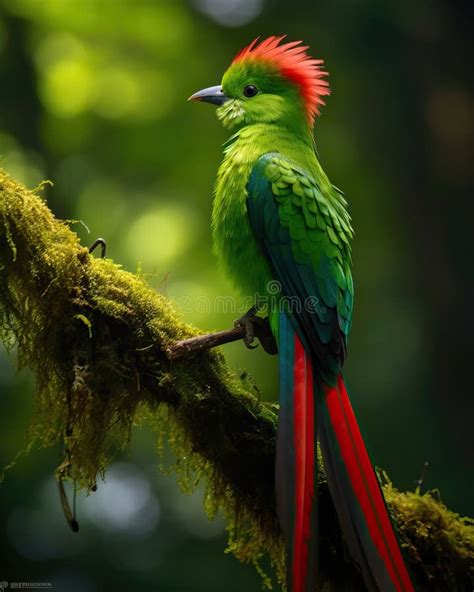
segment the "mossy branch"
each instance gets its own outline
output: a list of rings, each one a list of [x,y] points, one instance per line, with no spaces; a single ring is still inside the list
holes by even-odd
[[[0,336],[7,345],[17,344],[19,365],[31,367],[37,379],[37,410],[31,429],[31,439],[50,446],[65,439],[69,460],[61,465],[61,474],[75,479],[80,486],[91,490],[105,470],[112,452],[128,446],[132,424],[145,419],[150,420],[176,453],[176,467],[183,488],[190,488],[199,478],[206,481],[205,505],[209,515],[223,509],[228,522],[230,550],[240,559],[258,564],[268,554],[281,580],[284,572],[283,550],[275,515],[273,487],[273,472],[277,418],[275,405],[258,402],[252,383],[231,373],[219,351],[206,351],[179,361],[170,361],[165,353],[173,343],[199,334],[197,330],[182,323],[168,300],[151,289],[141,278],[125,271],[111,261],[93,258],[81,245],[67,223],[55,219],[37,191],[29,191],[0,171]],[[401,540],[420,590],[461,591],[468,589],[474,555],[472,522],[449,511],[433,493],[399,492],[387,481],[383,489],[390,509],[397,522]],[[321,527],[321,575],[327,590],[364,590],[357,571],[346,554],[323,472],[319,484]]]

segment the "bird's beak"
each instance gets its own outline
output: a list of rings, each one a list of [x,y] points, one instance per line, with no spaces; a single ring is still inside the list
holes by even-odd
[[[223,104],[230,99],[224,94],[221,86],[217,85],[212,87],[206,88],[195,93],[189,97],[188,101],[199,101],[211,103],[219,106]]]

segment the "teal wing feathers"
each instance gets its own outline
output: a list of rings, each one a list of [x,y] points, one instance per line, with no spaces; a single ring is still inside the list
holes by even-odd
[[[352,237],[352,229],[344,198],[337,189],[323,190],[315,177],[279,153],[270,153],[261,156],[253,168],[249,179],[247,207],[252,227],[271,265],[273,273],[282,286],[282,292],[292,303],[292,317],[302,340],[312,349],[324,378],[333,381],[344,362],[347,338],[351,325],[353,298],[350,241]]]

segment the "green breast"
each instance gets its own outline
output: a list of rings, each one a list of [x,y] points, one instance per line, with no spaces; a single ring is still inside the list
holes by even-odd
[[[268,285],[273,279],[271,270],[251,228],[247,212],[247,193],[246,189],[252,168],[260,156],[266,153],[276,151],[311,169],[316,161],[313,148],[298,140],[290,130],[279,129],[272,125],[261,124],[243,128],[231,141],[226,149],[224,159],[220,167],[217,178],[212,218],[214,249],[225,271],[242,294],[253,299],[258,295],[266,296]],[[270,284],[270,294],[275,285]]]
[[[246,188],[252,167],[252,163],[248,159],[242,160],[240,151],[234,153],[225,158],[220,168],[213,207],[212,224],[214,249],[225,272],[239,290],[243,296],[253,298],[257,295],[266,293],[266,286],[271,279],[271,272],[261,248],[256,239],[251,228],[247,212],[246,202],[247,198]]]

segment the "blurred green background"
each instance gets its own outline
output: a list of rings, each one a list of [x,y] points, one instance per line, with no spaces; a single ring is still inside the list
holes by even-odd
[[[217,83],[235,52],[257,35],[284,33],[310,44],[315,57],[325,57],[333,93],[315,128],[319,151],[328,176],[348,194],[355,227],[354,264],[357,296],[347,369],[354,404],[375,463],[385,468],[398,487],[412,489],[426,459],[431,463],[423,486],[440,489],[442,499],[455,511],[473,514],[472,399],[473,206],[472,202],[473,96],[470,91],[471,7],[459,1],[360,0],[327,2],[263,0],[0,0],[0,165],[31,188],[47,177],[55,182],[46,197],[56,216],[84,221],[73,226],[87,246],[99,235],[107,238],[110,257],[134,272],[140,266],[152,285],[175,299],[186,319],[205,329],[229,328],[237,311],[221,312],[207,303],[220,296],[236,296],[212,256],[209,227],[212,185],[226,135],[217,122],[212,106],[189,104],[185,99],[197,89]],[[223,520],[209,522],[203,513],[200,492],[188,497],[179,493],[173,477],[160,475],[153,434],[145,429],[135,432],[130,455],[116,460],[96,494],[79,500],[80,534],[71,534],[62,516],[52,476],[60,450],[37,450],[19,460],[0,489],[0,581],[46,581],[57,591],[92,592],[107,590],[185,591],[204,592],[258,590],[261,582],[252,569],[223,554],[225,539]],[[0,349],[0,466],[8,463],[22,446],[33,405],[34,381],[27,371],[15,372],[15,357]],[[246,369],[255,377],[266,399],[276,398],[276,360],[235,343],[225,349],[236,370]]]

